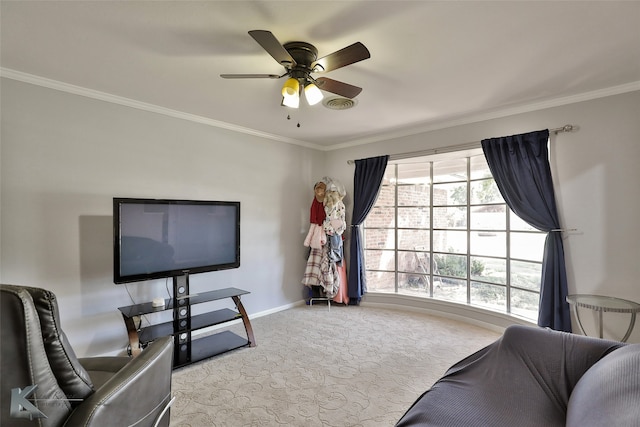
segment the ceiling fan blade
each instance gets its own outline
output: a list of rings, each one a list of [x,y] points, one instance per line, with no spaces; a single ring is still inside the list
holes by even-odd
[[[259,44],[279,63],[287,68],[290,68],[296,65],[296,62],[290,54],[271,32],[266,30],[253,30],[248,32],[255,40]]]
[[[235,79],[258,78],[262,78],[277,79],[283,76],[279,75],[273,74],[220,74],[220,77],[227,79]]]
[[[357,42],[353,44],[319,59],[312,64],[312,68],[319,66],[316,72],[327,72],[370,58],[370,53],[366,47],[360,42]]]
[[[326,91],[348,98],[355,98],[362,90],[362,88],[338,81],[324,77],[320,77],[314,81],[319,89]]]

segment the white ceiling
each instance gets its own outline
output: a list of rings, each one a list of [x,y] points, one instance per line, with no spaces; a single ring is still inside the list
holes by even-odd
[[[0,20],[2,75],[255,134],[322,149],[374,141],[395,136],[640,89],[640,1],[264,1],[1,1]],[[353,109],[338,111],[319,105],[293,110],[280,106],[282,79],[229,80],[218,77],[222,73],[282,74],[283,68],[246,33],[254,29],[270,30],[282,43],[297,40],[314,44],[322,57],[360,40],[369,49],[372,58],[323,75],[363,88]]]

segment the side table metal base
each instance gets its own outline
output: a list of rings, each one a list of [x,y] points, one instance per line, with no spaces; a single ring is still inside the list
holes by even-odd
[[[581,331],[584,335],[588,335],[586,332],[581,320],[578,308],[585,308],[598,312],[598,332],[599,338],[603,338],[603,312],[630,313],[630,322],[625,334],[620,342],[626,342],[630,336],[634,328],[636,320],[636,313],[640,312],[640,304],[630,301],[618,298],[606,296],[585,294],[567,295],[566,300],[570,305]]]

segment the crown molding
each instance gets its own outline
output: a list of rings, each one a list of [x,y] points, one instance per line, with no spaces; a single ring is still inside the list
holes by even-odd
[[[86,88],[6,68],[0,68],[0,77],[11,79],[77,95],[134,108],[145,111],[254,136],[321,151],[331,151],[395,139],[463,125],[561,106],[640,90],[640,81],[564,97],[495,110],[477,114],[471,114],[448,119],[422,123],[393,131],[386,132],[330,146],[324,146],[312,143],[271,134],[192,114],[170,109],[156,105]]]
[[[252,129],[235,125],[201,116],[170,109],[156,105],[139,101],[132,99],[90,89],[27,73],[6,68],[0,68],[0,77],[6,78],[47,88],[90,98],[154,113],[219,128],[276,141],[318,150],[323,149],[320,146],[304,141],[297,140],[262,132]]]
[[[433,131],[495,119],[507,117],[519,114],[537,111],[555,107],[577,103],[640,90],[640,80],[626,84],[574,95],[556,98],[535,103],[531,103],[482,113],[465,115],[447,120],[428,122],[406,128],[358,139],[345,143],[324,147],[326,151],[335,150],[416,135]]]

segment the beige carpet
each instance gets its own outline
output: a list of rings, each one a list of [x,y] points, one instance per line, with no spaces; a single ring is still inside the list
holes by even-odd
[[[171,411],[171,427],[236,426],[377,426],[393,426],[419,395],[426,390],[454,363],[498,338],[499,333],[460,322],[419,313],[367,306],[333,306],[329,311],[326,306],[316,305],[298,307],[252,320],[257,347],[240,349],[173,371],[173,393],[177,398]],[[232,327],[242,333],[242,325]]]

